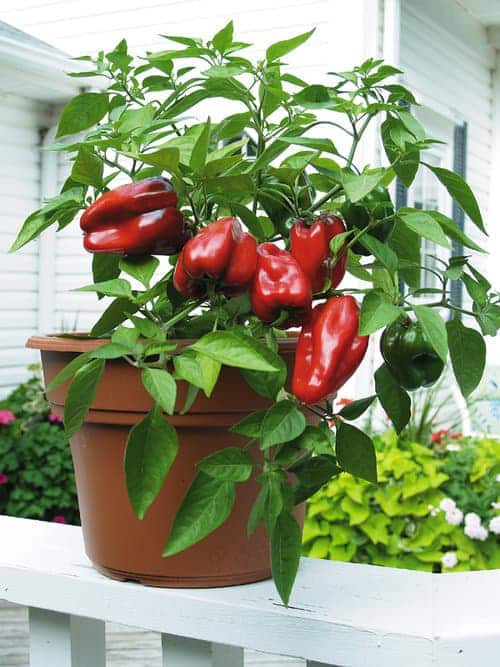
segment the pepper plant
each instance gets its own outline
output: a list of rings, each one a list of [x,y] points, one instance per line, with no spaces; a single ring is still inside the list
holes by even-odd
[[[93,283],[80,289],[113,298],[88,335],[109,338],[105,345],[75,358],[54,380],[49,389],[72,377],[65,408],[65,430],[69,438],[81,426],[108,360],[121,358],[138,369],[154,404],[149,414],[130,431],[125,458],[126,481],[132,507],[141,519],[159,492],[178,451],[177,433],[163,413],[188,412],[199,391],[211,396],[223,365],[240,368],[244,380],[271,405],[231,428],[246,439],[246,446],[224,448],[201,462],[165,545],[165,557],[186,549],[220,526],[231,513],[236,485],[255,475],[262,487],[249,518],[249,534],[263,521],[270,537],[273,574],[280,595],[287,605],[299,563],[301,531],[292,511],[342,470],[375,483],[376,461],[372,439],[351,423],[378,399],[399,433],[411,417],[411,389],[434,382],[449,355],[462,394],[469,395],[481,380],[485,362],[485,335],[495,336],[500,320],[498,295],[473,264],[473,253],[483,249],[442,212],[394,206],[390,193],[397,177],[409,188],[419,168],[429,169],[483,234],[486,230],[473,191],[458,174],[425,162],[425,152],[433,143],[410,109],[417,104],[411,92],[392,78],[401,71],[372,57],[348,72],[330,72],[326,85],[303,80],[287,67],[286,57],[310,38],[313,31],[271,45],[257,62],[244,56],[249,45],[234,39],[231,21],[210,40],[166,35],[166,50],[134,58],[123,39],[112,52],[83,57],[90,69],[70,76],[94,77],[101,85],[97,92],[81,92],[63,109],[53,150],[68,152],[73,167],[61,190],[26,220],[11,250],[20,248],[55,223],[62,230],[80,214],[85,248],[92,253]],[[370,335],[384,328],[383,363],[375,374],[375,392],[337,411],[333,393],[351,376],[363,358]],[[369,127],[379,128],[387,160],[384,166],[359,165],[358,148]],[[452,241],[466,250],[428,269],[420,250],[422,238],[449,249]],[[291,326],[301,327],[292,381],[279,351],[279,341]],[[455,281],[462,283],[473,304],[467,310],[451,299],[450,285]],[[440,287],[424,289],[419,281],[422,271],[432,271]],[[177,382],[189,384],[187,404],[176,406]],[[199,119],[209,100],[217,100],[218,117]],[[355,288],[340,284],[346,271],[357,279]],[[155,255],[170,255],[170,265],[162,264]],[[190,344],[178,347],[179,338],[191,339]],[[307,425],[305,415],[313,416],[315,423]]]

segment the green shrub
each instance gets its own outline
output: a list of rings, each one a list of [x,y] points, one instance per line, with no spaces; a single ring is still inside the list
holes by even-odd
[[[315,557],[437,572],[442,571],[500,568],[499,522],[500,471],[500,441],[488,438],[463,438],[437,442],[434,448],[397,438],[392,430],[376,438],[379,481],[377,485],[343,474],[328,483],[309,501],[303,537],[305,555]]]
[[[13,516],[79,524],[79,518],[73,469],[69,445],[56,415],[52,414],[45,400],[39,377],[35,376],[16,389],[4,400],[0,402],[0,513]]]

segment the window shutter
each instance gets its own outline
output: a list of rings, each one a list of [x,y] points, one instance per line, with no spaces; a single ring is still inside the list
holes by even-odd
[[[455,125],[454,132],[453,161],[453,170],[462,177],[466,178],[466,162],[467,140],[467,124]],[[453,200],[452,207],[452,218],[460,229],[464,231],[465,216],[463,210],[455,200]],[[451,281],[451,299],[454,304],[461,307],[463,302],[462,284],[457,281]],[[453,240],[452,245],[452,256],[459,256],[463,254],[463,246],[459,243]]]

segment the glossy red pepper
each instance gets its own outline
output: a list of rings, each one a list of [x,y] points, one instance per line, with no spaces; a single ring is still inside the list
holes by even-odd
[[[117,187],[98,198],[83,214],[80,221],[80,226],[85,233],[84,244],[85,249],[93,253],[115,253],[132,255],[139,254],[163,254],[168,255],[177,253],[188,239],[190,235],[182,214],[177,208],[177,196],[171,183],[165,178],[155,177]]]
[[[347,253],[340,251],[337,260],[333,266],[334,259],[329,245],[332,238],[346,231],[345,223],[338,217],[328,214],[323,214],[313,221],[312,225],[308,227],[303,220],[297,220],[291,228],[290,237],[290,250],[292,254],[299,263],[310,280],[313,294],[323,292],[327,278],[330,280],[330,286],[333,290],[339,285],[345,275],[347,262]]]
[[[208,284],[213,283],[217,290],[229,296],[234,296],[242,293],[249,287],[255,271],[257,252],[257,242],[251,234],[244,232],[239,221],[231,216],[217,220],[205,227],[193,238],[186,243],[177,261],[173,278],[174,287],[184,296],[197,297],[207,293]]]
[[[359,366],[366,352],[369,336],[358,336],[359,316],[359,308],[353,296],[335,296],[314,308],[311,321],[308,325],[304,326],[298,340],[292,382],[292,392],[302,403],[311,404],[321,401],[339,389],[351,376]]]
[[[271,243],[263,243],[257,247],[257,266],[251,292],[251,303],[253,312],[264,322],[275,322],[285,310],[290,315],[278,325],[284,329],[291,326],[300,326],[310,319],[312,307],[311,287],[308,279],[297,260],[288,252],[279,248]]]

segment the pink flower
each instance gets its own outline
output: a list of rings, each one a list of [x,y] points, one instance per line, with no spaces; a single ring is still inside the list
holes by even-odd
[[[55,515],[52,521],[56,523],[65,524],[66,522],[66,520],[64,516],[60,515]]]
[[[7,483],[8,479],[7,475],[3,473],[0,473],[0,485]]]
[[[9,410],[0,410],[0,425],[4,425],[5,426],[11,424],[16,418],[13,412]]]
[[[51,411],[48,415],[48,420],[50,423],[57,424],[62,424],[63,422],[63,418],[59,415]]]

